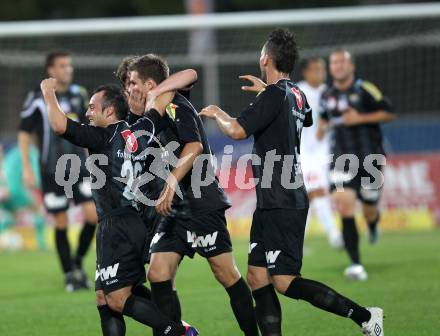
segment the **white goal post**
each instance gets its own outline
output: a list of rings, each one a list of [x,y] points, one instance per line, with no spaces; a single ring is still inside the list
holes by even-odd
[[[252,27],[253,26],[266,26],[290,24],[312,25],[317,23],[334,22],[353,22],[418,18],[423,17],[440,17],[440,3],[424,3],[397,5],[384,5],[331,8],[263,11],[198,15],[181,15],[123,18],[76,19],[66,20],[36,21],[29,21],[5,23],[0,23],[0,37],[52,35],[59,35],[108,33],[146,31],[184,30],[191,29]]]
[[[57,49],[69,49],[74,56],[75,80],[91,88],[105,81],[111,80],[111,74],[124,55],[152,52],[165,56],[173,70],[194,66],[199,72],[200,82],[192,98],[196,107],[208,104],[219,104],[231,111],[237,112],[247,103],[246,98],[239,91],[240,83],[237,78],[238,74],[249,73],[258,74],[258,64],[259,52],[266,36],[275,27],[284,26],[296,32],[299,41],[301,57],[316,56],[326,57],[334,47],[346,47],[354,53],[360,74],[378,84],[396,103],[396,109],[408,116],[415,111],[432,116],[440,104],[440,98],[436,91],[440,84],[440,3],[419,3],[415,4],[385,5],[249,12],[208,14],[199,16],[183,15],[119,18],[8,22],[0,23],[0,69],[5,85],[0,86],[0,104],[4,112],[0,117],[0,131],[11,135],[18,122],[17,113],[20,109],[26,92],[37,84],[42,75],[42,68],[47,51]],[[299,79],[296,72],[293,77]]]

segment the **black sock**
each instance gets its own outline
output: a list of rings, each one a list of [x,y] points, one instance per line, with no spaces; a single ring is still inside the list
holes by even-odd
[[[353,264],[360,264],[359,241],[359,236],[354,217],[347,217],[342,219],[343,228],[342,233],[343,233],[344,245],[347,252]]]
[[[374,220],[367,223],[368,225],[369,230],[371,231],[375,231],[377,227],[378,223],[380,219],[380,214],[378,211],[376,218]]]
[[[142,297],[148,300],[152,300],[151,293],[150,289],[142,285],[137,285],[132,288],[132,292],[134,295]]]
[[[86,222],[83,227],[80,234],[78,247],[74,262],[75,262],[75,264],[78,268],[82,268],[82,260],[83,258],[86,254],[89,248],[94,237],[94,235],[96,228],[96,224],[94,224]]]
[[[262,335],[267,336],[277,336],[281,335],[281,326],[282,316],[280,303],[277,295],[273,286],[274,285],[268,285],[252,292],[256,304],[255,311],[256,316],[258,324],[260,328]]]
[[[100,317],[103,336],[125,336],[126,328],[124,319],[123,315],[110,309],[107,305],[102,305],[97,307]]]
[[[175,316],[174,321],[177,323],[181,323],[182,318],[182,314],[180,300],[176,290],[173,290],[173,294],[175,306]]]
[[[152,302],[138,296],[130,295],[127,299],[124,306],[123,314],[130,317],[139,322],[161,332],[159,335],[174,336],[182,336],[185,332],[185,327],[169,319],[159,311],[158,307]]]
[[[292,281],[285,294],[285,296],[295,299],[300,299],[308,302],[316,307],[343,317],[347,317],[351,319],[360,326],[371,318],[370,312],[366,309],[360,306],[349,299],[341,295],[327,286],[319,282],[302,278],[297,278]]]
[[[239,324],[240,328],[246,336],[258,336],[258,328],[256,320],[252,297],[250,290],[243,278],[240,278],[235,284],[225,289],[230,297],[230,303],[235,316]]]
[[[152,300],[157,306],[162,313],[171,320],[175,321],[177,313],[176,314],[175,296],[171,279],[163,282],[151,282],[151,290]],[[157,336],[161,335],[160,330],[155,329],[153,332],[154,336]]]
[[[65,229],[55,229],[55,242],[57,251],[64,273],[66,273],[72,271],[72,262],[70,252],[70,246],[67,235],[67,230]]]

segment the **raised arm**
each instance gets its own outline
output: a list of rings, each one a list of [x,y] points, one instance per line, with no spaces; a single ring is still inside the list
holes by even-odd
[[[153,89],[149,91],[147,95],[146,110],[148,110],[153,107],[154,102],[157,97],[165,93],[170,91],[174,91],[184,89],[188,87],[197,81],[198,77],[197,72],[192,69],[187,69],[173,74]]]
[[[56,83],[56,79],[52,78],[48,78],[43,80],[40,85],[47,108],[48,114],[48,119],[50,124],[52,128],[55,133],[60,135],[66,133],[67,122],[67,118],[65,114],[59,105],[57,98],[55,94]]]

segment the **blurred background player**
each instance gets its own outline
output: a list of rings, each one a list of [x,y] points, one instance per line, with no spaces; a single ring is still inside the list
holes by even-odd
[[[46,243],[44,231],[44,224],[45,220],[41,200],[40,188],[41,184],[40,177],[38,159],[38,150],[32,145],[29,150],[30,162],[31,166],[36,178],[36,188],[30,190],[24,187],[22,177],[22,167],[20,151],[16,145],[10,148],[7,153],[3,155],[3,150],[0,143],[0,233],[2,237],[1,241],[6,244],[0,244],[8,247],[8,239],[4,238],[12,234],[6,230],[10,229],[18,221],[21,214],[27,214],[35,229],[35,237],[38,248],[42,250],[46,248]],[[15,240],[13,239],[11,248],[17,248],[21,247],[20,245],[14,246],[14,242],[18,243],[22,242],[20,236],[16,236]]]
[[[304,182],[310,201],[310,210],[312,210],[325,230],[330,245],[336,248],[342,248],[343,244],[341,235],[335,223],[330,197],[328,191],[328,163],[329,147],[328,136],[320,140],[317,137],[317,124],[316,122],[310,127],[304,128],[301,135],[301,164],[304,178]],[[325,62],[322,58],[312,57],[303,61],[301,68],[304,80],[298,83],[298,87],[303,91],[306,96],[312,111],[313,120],[318,120],[321,95],[326,88],[325,82],[326,78],[326,73]],[[308,223],[310,220],[310,212],[309,210]]]
[[[344,272],[345,276],[354,280],[366,280],[368,276],[366,271],[361,262],[359,247],[359,236],[355,221],[356,200],[359,199],[362,203],[363,214],[368,225],[369,239],[371,243],[377,242],[378,236],[377,224],[380,218],[378,207],[381,192],[381,188],[366,188],[361,180],[365,177],[375,180],[371,172],[372,168],[382,171],[381,163],[375,161],[371,162],[372,167],[368,168],[366,158],[372,154],[385,154],[382,143],[382,132],[379,124],[392,120],[396,117],[391,112],[391,104],[378,88],[371,83],[355,77],[355,65],[351,55],[347,50],[339,49],[330,53],[330,73],[334,83],[323,93],[322,102],[321,117],[318,132],[318,138],[322,138],[327,128],[331,125],[331,153],[333,157],[330,168],[330,178],[332,194],[338,212],[342,218],[342,229],[345,248],[350,258],[352,265],[346,268]],[[343,154],[354,154],[359,160],[359,169],[355,174],[344,167],[336,167],[336,160]],[[337,185],[342,185],[344,190],[336,190]]]
[[[82,148],[73,145],[56,135],[51,129],[48,120],[46,107],[40,89],[36,89],[29,93],[21,113],[21,121],[18,139],[23,165],[23,180],[26,188],[34,188],[36,184],[36,179],[29,160],[29,150],[31,142],[31,134],[35,132],[40,153],[40,165],[44,204],[47,211],[52,214],[55,220],[55,245],[65,277],[65,291],[72,291],[88,287],[86,275],[82,268],[82,260],[89,248],[93,239],[97,221],[96,209],[91,197],[90,183],[87,179],[89,175],[85,167],[86,153]],[[54,52],[47,55],[45,67],[46,73],[57,80],[57,96],[61,106],[68,118],[77,121],[84,121],[85,113],[88,102],[88,95],[84,88],[72,83],[73,73],[72,59],[68,52]],[[64,189],[55,182],[55,174],[57,161],[64,154],[77,154],[81,160],[81,168],[78,182],[73,185],[73,199],[76,204],[81,204],[85,219],[79,238],[76,254],[72,259],[67,233],[68,219],[67,212],[70,201],[64,193]],[[70,167],[65,172],[67,177],[70,173]]]

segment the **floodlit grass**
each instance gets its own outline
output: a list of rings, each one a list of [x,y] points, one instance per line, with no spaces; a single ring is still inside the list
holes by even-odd
[[[323,282],[363,305],[383,306],[386,315],[385,328],[387,336],[425,336],[438,335],[440,326],[440,231],[422,232],[386,233],[376,246],[370,246],[363,240],[362,251],[363,259],[370,277],[368,281],[363,283],[349,282],[343,278],[342,272],[347,263],[347,257],[343,252],[332,250],[323,238],[306,238],[303,276]],[[100,325],[93,292],[65,293],[63,289],[63,281],[56,256],[51,252],[32,253],[28,252],[10,253],[0,252],[0,335],[8,336],[39,335],[52,336],[69,335],[100,335]],[[202,335],[210,336],[223,335],[241,335],[230,308],[227,294],[215,281],[204,258],[197,257],[193,260],[186,260],[182,263],[177,281],[177,285],[182,305],[184,319],[198,327]],[[281,298],[283,309],[283,335],[305,335],[320,336],[359,335],[360,331],[352,321],[317,310],[307,303]],[[247,255],[247,242],[235,240],[235,253],[240,270],[245,274]],[[127,318],[127,335],[151,335],[150,330]],[[90,276],[94,276],[94,255],[90,254],[86,264]]]

